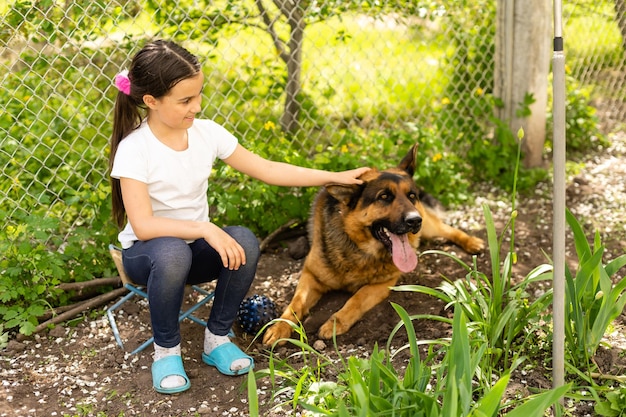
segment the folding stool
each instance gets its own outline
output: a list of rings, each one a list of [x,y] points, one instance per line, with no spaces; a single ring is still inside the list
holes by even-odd
[[[113,312],[134,296],[136,295],[147,299],[148,296],[141,285],[136,284],[129,278],[124,269],[122,259],[122,253],[120,248],[110,243],[109,250],[124,286],[129,292],[116,303],[107,309],[107,315],[115,338],[119,346],[123,349],[124,347],[118,329]],[[214,292],[207,291],[195,285],[191,285],[193,290],[205,296],[187,310],[181,310],[179,317],[179,322],[187,318],[202,326],[206,326],[206,321],[200,319],[192,314],[192,313],[214,298]],[[153,336],[130,353],[135,354],[143,350],[148,346],[153,343]]]

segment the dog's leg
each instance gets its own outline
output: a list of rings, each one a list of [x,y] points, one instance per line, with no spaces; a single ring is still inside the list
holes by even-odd
[[[330,317],[320,328],[318,332],[319,337],[323,339],[331,339],[334,331],[338,335],[342,334],[348,331],[365,313],[388,297],[390,292],[390,288],[397,282],[397,278],[396,279],[377,284],[369,284],[362,287],[355,293],[348,300],[342,308]]]
[[[310,310],[319,300],[323,293],[327,292],[329,289],[322,286],[305,265],[298,283],[293,297],[290,303],[284,311],[280,318],[293,323],[303,320]],[[263,343],[270,346],[280,339],[284,339],[290,337],[292,330],[290,324],[284,321],[277,321],[264,332]],[[285,344],[283,342],[278,344]]]
[[[477,253],[484,249],[484,241],[477,237],[471,236],[460,230],[443,223],[435,214],[426,209],[422,224],[422,237],[426,239],[432,239],[440,237],[450,241],[461,247],[465,251],[471,254]]]

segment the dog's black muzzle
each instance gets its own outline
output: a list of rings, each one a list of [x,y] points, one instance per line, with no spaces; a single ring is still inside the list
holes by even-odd
[[[421,230],[422,222],[422,218],[419,214],[415,212],[416,213],[410,213],[405,217],[404,222],[408,230],[403,233],[399,231],[396,233],[401,234],[411,232],[415,234]]]

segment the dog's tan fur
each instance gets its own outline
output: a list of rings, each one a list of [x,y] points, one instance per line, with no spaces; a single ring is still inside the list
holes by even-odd
[[[352,186],[329,184],[321,190],[314,203],[309,224],[309,236],[311,240],[311,249],[306,259],[293,299],[280,318],[293,322],[303,319],[324,294],[333,290],[345,290],[353,293],[342,308],[331,316],[320,328],[318,334],[320,338],[330,339],[335,331],[337,335],[347,332],[366,312],[389,296],[390,287],[394,286],[403,273],[394,263],[390,249],[380,239],[380,226],[401,237],[407,244],[401,246],[405,249],[409,248],[415,253],[421,239],[444,238],[456,244],[469,253],[478,253],[485,246],[482,240],[443,223],[435,212],[419,201],[419,193],[412,177],[415,170],[417,145],[414,145],[397,167],[380,171],[375,168],[361,176],[364,184]],[[267,346],[291,335],[292,329],[288,322],[278,321],[266,330],[263,341]],[[412,259],[411,255],[397,255],[402,259]]]

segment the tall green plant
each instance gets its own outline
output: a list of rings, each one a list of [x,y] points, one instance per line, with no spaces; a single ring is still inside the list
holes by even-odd
[[[376,347],[368,358],[340,358],[338,365],[341,369],[336,380],[325,380],[321,368],[311,367],[316,361],[306,361],[307,365],[298,368],[292,367],[284,361],[280,361],[281,367],[277,367],[271,353],[269,369],[257,371],[256,378],[268,376],[274,385],[277,394],[292,392],[292,408],[306,410],[308,415],[347,417],[361,416],[434,417],[469,417],[498,416],[502,411],[502,401],[509,379],[509,373],[505,372],[498,381],[489,383],[483,391],[477,392],[475,381],[476,376],[481,373],[480,365],[487,348],[475,335],[460,303],[456,303],[452,324],[453,336],[451,341],[432,341],[442,347],[443,360],[439,361],[440,355],[428,355],[423,361],[420,357],[419,346],[411,316],[399,305],[391,303],[401,320],[390,335],[386,351]],[[510,417],[541,417],[570,387],[564,386],[558,389],[547,391],[514,404],[508,404],[507,408],[515,407],[504,415]],[[410,355],[403,376],[394,362],[395,355],[387,354],[394,336],[402,327],[407,333],[409,344],[398,351],[409,350]],[[318,364],[325,366],[334,361],[306,346],[301,335],[299,340],[289,340],[305,352],[318,360]],[[253,393],[256,386],[255,378],[248,378],[248,392]],[[258,404],[251,402],[251,417],[258,417]]]
[[[495,383],[490,382],[479,395],[476,401],[476,389],[475,379],[483,372],[481,366],[482,358],[488,348],[485,344],[481,343],[482,337],[474,335],[466,316],[462,304],[456,303],[454,307],[454,316],[452,329],[453,333],[451,344],[444,360],[447,366],[447,371],[442,398],[442,408],[438,416],[478,417],[502,415],[506,417],[520,417],[524,416],[541,417],[551,407],[569,390],[570,386],[564,386],[524,399],[511,410],[502,414],[502,404],[507,386],[510,379],[510,369],[504,371],[501,376]]]
[[[626,254],[620,256],[605,264],[603,263],[604,247],[599,234],[596,230],[592,247],[588,242],[582,227],[573,214],[567,209],[566,216],[567,222],[573,233],[578,261],[577,271],[573,272],[567,267],[565,271],[566,285],[565,336],[568,347],[567,351],[571,356],[571,365],[575,368],[590,369],[590,359],[595,353],[608,327],[622,312],[626,303],[626,276],[613,283],[613,277],[626,263]]]
[[[552,279],[552,266],[545,264],[536,267],[518,283],[514,282],[512,276],[515,255],[511,249],[503,261],[500,257],[504,235],[514,219],[514,214],[500,237],[496,235],[495,224],[489,208],[486,204],[483,208],[485,218],[492,269],[491,277],[478,270],[475,257],[473,265],[468,265],[455,255],[446,252],[434,250],[423,252],[421,256],[439,255],[448,257],[463,267],[467,273],[464,279],[454,280],[446,278],[442,284],[435,289],[417,285],[409,285],[394,287],[398,291],[412,291],[427,294],[438,298],[450,305],[459,305],[470,322],[470,326],[483,337],[488,347],[488,353],[484,358],[483,366],[485,370],[498,368],[505,369],[519,362],[526,341],[524,336],[531,333],[534,328],[538,326],[544,313],[550,305],[552,294],[550,290],[537,299],[531,300],[528,289],[535,283]],[[486,378],[491,375],[487,371]]]

